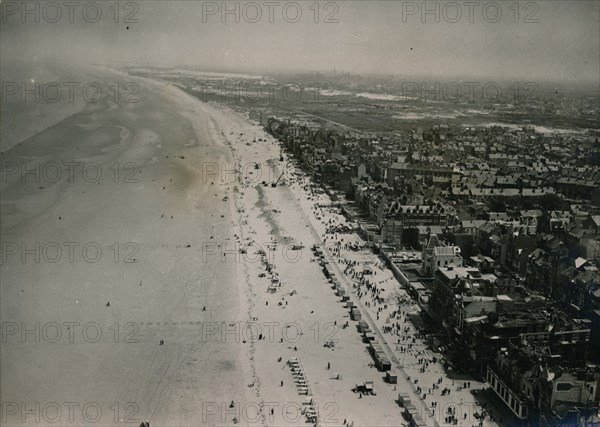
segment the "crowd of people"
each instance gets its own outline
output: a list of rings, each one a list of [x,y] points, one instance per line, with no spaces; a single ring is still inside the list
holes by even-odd
[[[369,246],[347,226],[347,220],[341,213],[338,208],[327,203],[313,203],[312,210],[314,217],[322,222],[324,230],[321,236],[325,248],[352,285],[354,294],[368,310],[382,333],[396,337],[385,341],[396,344],[394,351],[401,362],[401,368],[413,377],[415,391],[434,416],[440,400],[445,400],[446,406],[450,402],[460,401],[461,405],[468,401],[470,408],[478,408],[474,414],[486,413],[475,401],[472,395],[461,392],[471,388],[471,381],[464,381],[462,386],[454,387],[454,381],[447,372],[444,356],[437,353],[430,348],[425,337],[412,322],[412,317],[418,315],[420,308],[401,287],[390,270],[385,267],[385,262],[371,251]],[[466,408],[459,416],[454,405],[454,412],[436,417],[437,421],[452,424],[467,422],[468,412]],[[313,184],[304,184],[303,188],[310,192],[312,199],[319,200],[322,196],[319,191],[311,190]],[[437,374],[442,374],[426,388],[418,385],[419,379],[426,380]],[[486,416],[478,415],[478,425],[483,425]],[[449,398],[453,390],[457,393]]]

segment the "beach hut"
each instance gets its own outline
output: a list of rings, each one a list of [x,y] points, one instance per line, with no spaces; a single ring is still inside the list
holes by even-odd
[[[375,354],[376,353],[381,353],[383,352],[382,348],[376,341],[372,341],[369,345],[370,350]]]
[[[369,331],[370,332],[366,332],[364,335],[367,341],[367,342],[371,342],[376,340],[376,336],[372,333]]]
[[[388,382],[390,384],[397,384],[397,380],[398,378],[397,373],[393,370],[388,370],[386,373],[386,382]]]
[[[416,413],[417,412],[417,408],[413,403],[409,403],[405,405],[405,407],[408,413],[412,416],[412,414]]]
[[[385,371],[389,371],[391,368],[391,363],[388,358],[384,356],[380,356],[379,358],[378,356],[378,361],[377,366],[379,370],[385,372]]]
[[[399,393],[398,394],[398,402],[399,406],[404,407],[410,404],[411,402],[409,395],[405,392],[401,392]]]
[[[351,319],[356,321],[360,321],[361,319],[361,314],[358,308],[352,308],[351,311]]]
[[[358,328],[360,333],[364,333],[371,330],[368,324],[364,320],[360,320],[358,324]]]
[[[370,332],[365,333],[365,336],[368,342],[373,342],[377,343],[378,341],[378,336],[372,332],[368,331]]]

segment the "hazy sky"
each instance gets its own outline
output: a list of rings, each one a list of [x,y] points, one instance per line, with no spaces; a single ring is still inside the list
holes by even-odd
[[[118,2],[121,7],[118,24],[110,7],[114,2],[96,2],[102,13],[100,21],[93,23],[96,12],[93,5],[87,9],[87,22],[83,15],[83,1],[74,9],[73,22],[69,22],[69,7],[57,0],[63,16],[56,19],[56,7],[39,4],[40,22],[36,23],[34,14],[22,15],[24,3],[2,0],[1,59],[4,64],[18,57],[31,59],[54,58],[62,61],[121,62],[198,65],[210,69],[238,69],[242,71],[297,70],[330,70],[394,74],[415,74],[488,78],[506,77],[533,80],[598,81],[600,73],[600,1],[521,1],[442,2],[428,1],[425,5],[432,13],[422,17],[424,2],[384,1],[342,1],[317,3],[320,12],[315,23],[315,1],[232,2],[170,1],[135,1],[138,10],[124,8],[126,1]],[[223,6],[239,11],[239,24],[234,13],[222,17]],[[138,22],[123,23],[123,19],[130,11]],[[324,22],[329,13],[337,22]],[[299,21],[294,23],[297,9],[302,13]],[[35,10],[35,2],[27,2],[29,10]],[[256,18],[259,7],[262,15]],[[269,22],[269,11],[274,22]]]

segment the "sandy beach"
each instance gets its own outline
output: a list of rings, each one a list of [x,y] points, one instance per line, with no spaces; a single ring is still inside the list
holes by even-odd
[[[241,343],[202,340],[202,327],[243,317],[240,283],[235,265],[226,266],[212,260],[200,263],[200,248],[210,232],[225,233],[226,228],[211,228],[217,222],[228,226],[234,219],[233,203],[220,202],[231,190],[226,186],[212,186],[202,181],[200,165],[207,161],[219,162],[228,160],[228,150],[211,137],[209,116],[179,90],[144,81],[137,103],[115,103],[110,96],[3,153],[2,166],[17,165],[18,172],[2,178],[2,263],[1,314],[3,327],[2,362],[2,393],[8,424],[109,425],[151,419],[154,425],[199,425],[201,401],[244,399],[247,392]],[[71,182],[66,172],[56,183],[45,165],[77,162]],[[42,173],[22,176],[21,170],[35,170],[36,162]],[[69,416],[70,402],[77,402],[72,420]]]
[[[323,274],[321,267],[315,260],[309,248],[321,240],[298,198],[296,189],[286,185],[275,187],[262,185],[262,181],[269,183],[276,181],[280,174],[278,145],[256,124],[249,126],[246,120],[228,110],[221,110],[218,122],[240,168],[237,176],[240,187],[237,199],[238,207],[242,212],[239,247],[248,252],[236,259],[228,254],[224,262],[242,263],[247,273],[249,320],[256,326],[248,327],[248,331],[262,332],[265,337],[248,344],[247,353],[257,380],[253,388],[256,394],[255,401],[269,403],[274,408],[273,415],[268,408],[263,414],[267,425],[305,425],[306,419],[301,413],[306,399],[313,400],[321,425],[342,425],[353,422],[357,425],[398,425],[402,422],[399,409],[395,401],[393,386],[383,382],[383,374],[372,367],[372,359],[356,330],[355,322],[349,322],[348,312]],[[308,395],[302,394],[286,361],[296,357],[304,368]],[[372,380],[378,396],[359,398],[359,394],[352,391],[355,385]],[[271,264],[277,280],[276,290],[272,293],[268,292],[272,278],[266,264]],[[262,249],[265,253],[266,262],[261,262],[258,252]],[[334,341],[335,347],[324,346],[329,341]],[[293,250],[295,243],[304,247],[299,250]],[[243,420],[252,424],[251,416]],[[254,163],[261,165],[259,170],[254,168]],[[243,402],[240,406],[250,405],[252,402]],[[261,138],[264,142],[252,142]]]
[[[238,259],[225,258],[224,262],[242,262],[249,273],[249,318],[255,321],[263,333],[271,323],[300,332],[299,338],[293,332],[276,347],[278,364],[297,357],[305,368],[310,397],[321,405],[319,416],[320,424],[399,425],[404,423],[397,403],[398,393],[406,393],[427,425],[455,425],[447,416],[454,414],[458,425],[480,424],[474,414],[483,410],[469,391],[483,385],[474,381],[468,389],[450,379],[442,367],[443,355],[430,350],[409,317],[419,312],[417,307],[383,263],[356,233],[334,233],[335,227],[350,225],[330,199],[281,153],[279,144],[256,124],[249,128],[246,120],[228,109],[219,107],[224,116],[218,119],[222,134],[233,151],[238,173],[236,177],[241,186],[238,196],[238,210],[242,212],[239,248],[249,251]],[[349,312],[335,292],[310,249],[315,244],[325,247],[326,258],[338,273],[336,278],[344,285],[372,327],[387,333],[378,335],[399,374],[398,385],[386,384],[383,373],[374,368],[373,359],[357,331],[357,322],[349,320]],[[287,366],[277,366],[280,377],[274,376],[272,363],[265,363],[273,354],[273,346],[260,340],[250,350],[261,384],[256,397],[273,402],[285,392],[287,402],[303,402]],[[373,298],[366,297],[365,286],[359,287],[359,274],[353,279],[352,273],[369,266],[376,272],[372,278]],[[377,395],[363,398],[351,389],[365,381],[373,381]],[[289,415],[271,419],[275,425],[292,424],[295,420]],[[267,292],[271,276],[275,276],[277,290],[272,294]],[[357,253],[346,246],[353,244],[366,247]],[[259,262],[256,251],[266,251],[265,261]],[[390,326],[396,323],[403,325],[392,336]],[[335,340],[335,348],[323,347],[329,339]],[[269,185],[282,175],[282,180],[276,188]],[[488,418],[483,425],[497,425]],[[450,393],[442,393],[443,388],[451,388]],[[293,250],[298,243],[302,249]]]

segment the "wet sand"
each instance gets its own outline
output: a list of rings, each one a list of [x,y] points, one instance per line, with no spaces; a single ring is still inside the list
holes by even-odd
[[[202,163],[227,161],[230,152],[211,135],[209,116],[181,91],[144,80],[140,84],[139,103],[115,103],[108,97],[3,153],[3,167],[10,163],[29,168],[67,161],[80,162],[71,183],[66,177],[51,183],[49,174],[27,175],[24,183],[18,173],[3,179],[1,204],[3,256],[0,312],[3,325],[1,392],[3,402],[16,403],[20,408],[6,419],[7,424],[37,425],[56,419],[55,425],[113,425],[123,419],[139,422],[149,418],[153,425],[198,425],[203,401],[245,400],[245,374],[240,342],[201,339],[203,326],[237,319],[242,313],[237,269],[211,259],[201,263],[201,249],[218,222],[230,225],[234,218],[233,203],[221,201],[232,190],[226,186],[214,186],[202,179]],[[94,162],[103,173],[99,180],[90,168],[86,179],[81,168]],[[51,401],[62,407],[61,417],[43,411]],[[75,402],[74,419],[70,421],[67,402]],[[28,408],[40,407],[36,414],[26,415],[20,404]],[[93,407],[85,415],[82,407],[91,403]],[[97,420],[94,410],[96,406],[102,411]],[[216,233],[226,233],[226,228],[216,228]],[[17,255],[9,253],[16,243]],[[96,260],[95,248],[103,252]],[[67,246],[74,248],[71,260]],[[57,257],[56,246],[63,250]],[[32,334],[20,334],[27,328]]]

